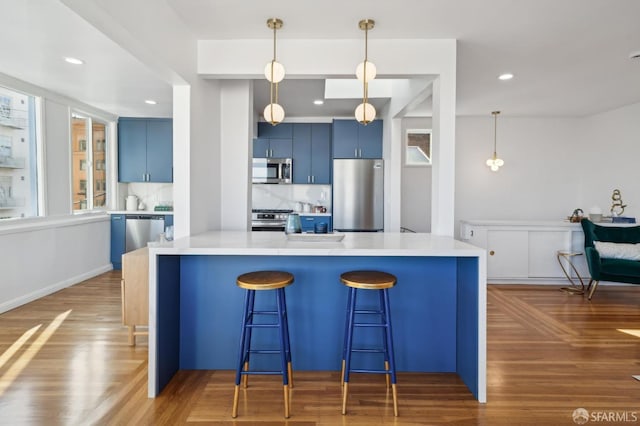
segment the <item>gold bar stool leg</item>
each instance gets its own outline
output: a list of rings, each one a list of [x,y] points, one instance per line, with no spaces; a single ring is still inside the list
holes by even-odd
[[[239,393],[239,385],[236,385],[235,387],[233,403],[232,414],[232,418],[236,418],[238,413]]]

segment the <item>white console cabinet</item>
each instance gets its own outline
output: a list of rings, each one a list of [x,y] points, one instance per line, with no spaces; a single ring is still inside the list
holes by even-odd
[[[580,224],[561,221],[506,221],[484,220],[463,220],[460,226],[460,239],[487,250],[487,279],[489,283],[544,283],[555,284],[566,283],[566,278],[557,260],[557,254],[559,250],[570,252],[583,252],[584,237]],[[583,278],[590,276],[584,256],[574,256],[572,260]],[[565,264],[566,269],[573,274],[572,270]]]

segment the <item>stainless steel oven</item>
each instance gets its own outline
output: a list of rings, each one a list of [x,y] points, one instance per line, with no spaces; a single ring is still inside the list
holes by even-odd
[[[260,209],[254,209],[252,212],[252,231],[277,231],[284,232],[285,227],[288,216],[293,210]]]
[[[252,179],[252,183],[267,184],[288,184],[292,183],[292,158],[253,158]]]

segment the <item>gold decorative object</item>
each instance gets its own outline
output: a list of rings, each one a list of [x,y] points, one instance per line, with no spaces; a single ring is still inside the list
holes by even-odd
[[[278,104],[278,83],[283,80],[285,75],[285,70],[283,65],[276,61],[276,31],[283,27],[283,21],[278,18],[271,18],[267,20],[267,27],[273,30],[273,59],[265,67],[264,73],[266,78],[270,83],[270,103],[265,108],[263,113],[265,120],[275,126],[284,120],[285,112],[281,105]]]
[[[357,66],[356,71],[356,77],[363,82],[363,99],[362,103],[358,105],[355,111],[355,117],[357,121],[364,125],[366,125],[375,119],[376,114],[376,110],[368,101],[368,83],[376,77],[376,66],[368,60],[368,30],[373,29],[375,25],[375,21],[371,19],[364,19],[359,22],[359,28],[365,32],[365,52],[364,61]]]
[[[492,157],[486,161],[486,165],[490,167],[492,171],[497,172],[500,167],[504,165],[504,161],[497,157],[497,148],[496,150],[497,142],[497,118],[501,111],[494,111],[491,113],[494,117],[494,148]]]
[[[621,193],[619,189],[614,189],[611,199],[613,200],[610,211],[613,216],[621,216],[624,212],[624,210],[627,205],[622,203]]]

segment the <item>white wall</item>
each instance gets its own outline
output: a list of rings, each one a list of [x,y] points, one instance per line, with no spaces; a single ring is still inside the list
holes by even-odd
[[[70,110],[68,105],[47,99],[44,103],[44,130],[43,134],[44,142],[44,154],[46,158],[45,167],[44,191],[46,198],[45,214],[49,216],[67,215],[72,213],[71,183],[70,123]]]
[[[431,129],[431,117],[424,118],[404,118],[402,121],[402,149],[403,153],[402,162],[401,219],[401,226],[417,232],[430,232],[431,228],[431,198],[432,186],[431,167],[425,167],[405,166],[406,134],[407,129]]]
[[[248,80],[229,80],[221,82],[221,155],[224,160],[220,165],[218,177],[222,185],[220,199],[221,221],[221,229],[230,230],[246,231],[250,229],[251,193],[251,178],[250,174],[252,153],[251,137],[253,132],[253,90],[252,83]]]
[[[456,188],[456,223],[462,219],[516,219],[563,220],[576,208],[582,208],[586,214],[591,206],[598,205],[608,214],[611,203],[611,192],[616,188],[621,190],[623,201],[628,205],[624,215],[639,217],[640,213],[640,185],[637,162],[640,157],[640,146],[637,142],[640,135],[640,103],[620,109],[582,118],[516,118],[503,114],[498,119],[497,151],[500,158],[504,159],[505,165],[496,173],[490,171],[484,162],[492,155],[494,126],[490,113],[485,117],[459,117],[457,121]]]
[[[583,138],[576,141],[575,151],[579,151],[582,159],[578,173],[582,179],[581,205],[585,210],[596,205],[600,207],[604,214],[610,214],[612,192],[615,188],[621,191],[623,203],[627,205],[623,215],[635,217],[640,221],[640,177],[638,159],[640,159],[640,103],[591,116],[585,121],[583,131]]]
[[[2,279],[0,283],[0,312],[6,311],[104,272],[111,269],[109,258],[110,236],[108,215],[93,217],[87,215],[82,218],[63,217],[25,229],[12,229],[0,228],[0,269],[2,273]]]

